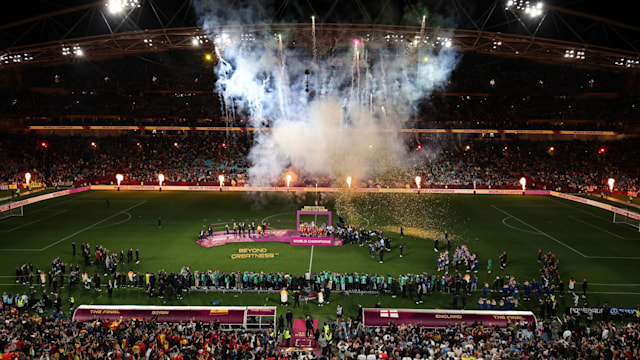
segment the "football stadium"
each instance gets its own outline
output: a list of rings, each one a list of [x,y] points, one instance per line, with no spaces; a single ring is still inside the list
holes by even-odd
[[[632,359],[640,357],[640,220],[639,180],[640,30],[623,10],[586,1],[462,0],[345,1],[233,0],[100,0],[65,2],[54,0],[16,4],[0,24],[0,292],[0,350],[4,359],[78,360],[339,359]]]

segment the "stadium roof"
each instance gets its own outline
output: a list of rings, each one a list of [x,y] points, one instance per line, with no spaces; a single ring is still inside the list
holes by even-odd
[[[368,37],[373,41],[382,41],[388,36],[397,36],[409,45],[419,35],[435,37],[445,33],[460,50],[528,58],[543,62],[627,69],[640,69],[640,29],[633,25],[632,11],[598,2],[560,0],[543,2],[539,9],[536,0],[335,0],[323,1],[301,0],[231,0],[224,2],[213,0],[107,0],[76,2],[74,6],[63,0],[42,0],[31,2],[17,2],[3,16],[0,34],[0,66],[9,67],[27,64],[51,64],[93,60],[181,48],[213,48],[215,36],[225,33],[241,36],[249,33],[258,40],[267,38],[273,31],[286,33],[303,43],[311,38],[311,15],[315,16],[319,36],[328,39]],[[531,8],[540,13],[531,16]],[[224,5],[223,13],[218,4]]]

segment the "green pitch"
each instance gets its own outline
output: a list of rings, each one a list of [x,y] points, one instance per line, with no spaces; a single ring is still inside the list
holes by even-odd
[[[384,263],[369,257],[368,248],[347,244],[341,247],[314,247],[312,259],[310,247],[285,245],[280,243],[232,244],[207,249],[195,243],[202,225],[213,225],[215,231],[221,231],[227,223],[268,221],[271,228],[295,228],[296,209],[315,203],[316,194],[288,193],[150,192],[114,192],[92,191],[25,206],[24,216],[0,220],[0,290],[14,293],[28,291],[29,287],[15,284],[15,268],[25,263],[33,263],[35,268],[49,270],[53,259],[59,255],[65,263],[82,264],[82,256],[72,257],[71,242],[80,243],[100,244],[112,251],[140,249],[141,263],[120,265],[118,271],[155,272],[161,269],[177,273],[185,265],[197,270],[288,272],[302,275],[311,265],[312,271],[361,272],[397,275],[405,273],[435,273],[437,255],[433,250],[433,237],[443,238],[444,231],[448,231],[455,247],[464,244],[480,258],[480,289],[485,280],[490,282],[498,275],[514,275],[521,283],[539,276],[540,264],[536,261],[538,249],[551,251],[560,259],[560,274],[565,284],[572,275],[581,284],[583,277],[589,281],[587,302],[594,307],[608,299],[612,306],[635,307],[640,301],[640,284],[635,273],[640,266],[640,233],[632,227],[612,223],[612,214],[592,207],[546,196],[487,196],[419,194],[321,194],[320,202],[349,223],[382,230],[393,239],[391,252],[385,254]],[[305,304],[296,316],[308,314],[326,318],[335,313],[335,304],[342,304],[348,315],[353,315],[358,303],[370,307],[380,300],[383,307],[416,307],[414,301],[402,298],[333,294],[331,304],[320,308],[314,303]],[[207,305],[217,299],[221,305],[279,305],[278,294],[189,293],[181,300],[169,300],[165,304],[182,305]],[[78,304],[162,304],[165,300],[147,297],[143,290],[117,288],[111,301],[103,293],[77,288],[74,293]],[[267,260],[233,260],[230,256],[247,247],[263,247],[278,257]],[[427,308],[451,308],[451,295],[436,293],[419,306]],[[508,267],[501,271],[497,257],[506,249],[508,255]],[[475,308],[480,292],[469,298],[467,308]],[[488,258],[494,259],[493,273],[487,274],[486,265]],[[87,270],[92,275],[103,269],[91,265]],[[396,247],[406,243],[403,259]],[[405,237],[400,239],[399,228],[405,226]],[[570,299],[566,297],[560,300],[562,305],[569,305]],[[536,309],[532,301],[523,308]],[[68,288],[60,293],[66,300]],[[162,218],[162,227],[158,228],[158,218]]]

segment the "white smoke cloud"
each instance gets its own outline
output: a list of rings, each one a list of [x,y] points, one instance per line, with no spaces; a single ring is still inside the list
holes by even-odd
[[[254,133],[254,145],[249,154],[250,163],[249,178],[255,185],[282,181],[283,173],[291,168],[300,173],[325,176],[334,179],[342,179],[349,174],[359,182],[392,168],[401,168],[406,165],[407,147],[397,130],[402,128],[411,116],[415,116],[417,104],[437,89],[441,89],[458,63],[458,52],[428,45],[409,49],[407,41],[391,46],[385,41],[371,42],[355,41],[343,36],[335,50],[318,49],[318,57],[314,59],[310,43],[293,45],[293,35],[268,33],[262,34],[263,39],[250,42],[242,41],[239,34],[227,34],[220,31],[218,25],[263,23],[266,18],[264,9],[244,8],[233,10],[221,2],[212,0],[195,1],[195,7],[205,30],[211,38],[219,37],[217,49],[221,58],[219,65],[215,67],[218,77],[217,92],[226,105],[227,114],[248,114],[250,126],[263,127],[267,122],[271,130]]]

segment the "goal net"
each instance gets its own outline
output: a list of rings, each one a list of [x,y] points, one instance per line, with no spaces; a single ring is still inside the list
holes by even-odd
[[[20,203],[8,202],[10,203],[2,204],[0,206],[0,220],[1,220],[5,218],[17,216],[23,216],[23,205]]]
[[[625,224],[634,227],[640,231],[640,214],[638,213],[632,212],[628,210],[621,210],[617,211],[614,211],[613,216],[613,222],[617,224]]]

